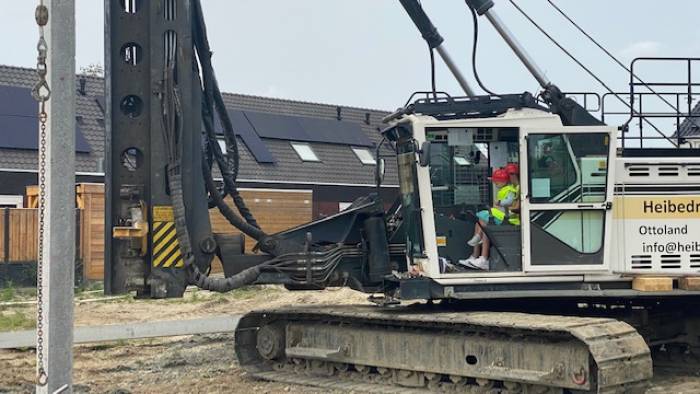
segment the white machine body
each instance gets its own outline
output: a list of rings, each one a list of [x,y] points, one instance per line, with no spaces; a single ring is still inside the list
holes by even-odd
[[[592,281],[627,281],[638,274],[662,274],[668,276],[700,275],[700,191],[700,157],[626,157],[617,153],[618,129],[610,126],[563,126],[558,116],[540,110],[512,109],[497,117],[447,120],[439,120],[430,116],[408,115],[396,120],[397,124],[409,124],[417,147],[430,140],[434,156],[441,160],[440,151],[448,158],[438,164],[433,159],[427,167],[419,165],[419,152],[415,156],[416,189],[419,195],[423,254],[407,257],[407,262],[423,275],[443,284],[549,282]],[[473,194],[490,187],[487,199],[492,201],[495,191],[489,181],[480,180],[480,184],[459,182],[461,172],[475,171],[473,155],[484,157],[490,162],[479,167],[484,175],[517,159],[520,170],[520,211],[521,225],[508,231],[518,231],[521,262],[486,271],[465,270],[451,271],[445,269],[444,260],[457,266],[457,259],[440,255],[449,242],[462,242],[448,238],[435,222],[444,221],[446,214],[439,214],[440,205],[448,201],[456,206],[468,201]],[[492,261],[509,260],[492,252]],[[471,248],[464,243],[465,256],[471,254]],[[441,204],[433,201],[440,192]],[[446,171],[452,175],[438,179]]]

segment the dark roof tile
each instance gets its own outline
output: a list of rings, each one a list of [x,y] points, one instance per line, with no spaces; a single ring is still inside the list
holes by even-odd
[[[691,112],[691,117],[685,118],[681,124],[678,129],[678,134],[682,137],[700,137],[700,101],[694,107]]]
[[[241,159],[239,179],[250,181],[261,181],[336,184],[351,184],[372,185],[374,181],[374,167],[362,164],[352,151],[350,146],[324,143],[310,143],[313,149],[321,159],[320,163],[302,162],[293,149],[289,141],[268,139],[262,139],[276,160],[274,164],[260,164],[254,158],[241,140],[239,144]],[[101,172],[104,153],[104,115],[97,99],[104,96],[103,78],[82,75],[86,80],[85,95],[77,94],[76,116],[82,117],[81,129],[92,150],[89,154],[78,154],[76,160],[76,171],[81,172]],[[334,105],[225,93],[223,97],[228,108],[284,115],[301,116],[332,120],[336,120],[338,106]],[[378,130],[383,126],[381,119],[389,112],[370,109],[341,106],[341,120],[360,124],[362,132],[375,144],[379,143],[381,136]],[[35,170],[37,165],[36,151],[11,150],[3,149],[0,153],[0,169]],[[36,79],[33,69],[0,65],[0,85],[24,87],[31,87]],[[385,184],[397,185],[396,166],[394,161],[388,160]],[[365,124],[366,114],[369,114],[370,124]],[[79,85],[76,79],[76,90]]]

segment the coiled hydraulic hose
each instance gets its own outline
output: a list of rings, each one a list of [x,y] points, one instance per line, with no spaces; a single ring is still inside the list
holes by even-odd
[[[247,207],[237,188],[236,183],[239,167],[238,142],[216,78],[211,61],[212,52],[208,40],[204,18],[200,0],[193,0],[194,17],[193,32],[195,47],[201,67],[203,82],[203,95],[202,116],[205,129],[207,133],[207,143],[210,151],[213,155],[220,170],[224,183],[224,191],[230,195],[241,216],[249,224],[255,227],[260,227],[251,212]],[[224,138],[226,142],[228,154],[225,158],[216,140],[214,129],[214,110],[218,116],[223,126]],[[231,224],[237,227],[235,223],[228,220]],[[209,169],[208,165],[204,167]],[[253,237],[257,240],[261,239]]]
[[[196,261],[196,256],[192,251],[191,241],[186,220],[186,211],[184,202],[182,176],[180,163],[182,158],[183,144],[177,142],[182,140],[182,122],[177,120],[182,118],[182,111],[179,93],[174,80],[174,63],[172,63],[164,70],[164,89],[161,96],[163,135],[168,154],[167,176],[173,210],[176,234],[188,277],[188,282],[203,289],[220,292],[225,292],[254,283],[260,273],[260,266],[251,267],[227,278],[211,278],[201,272]],[[254,236],[260,237],[264,235],[261,230],[246,223],[231,211],[230,217],[237,218],[234,222]],[[214,184],[210,173],[205,171],[209,176],[205,177],[211,192],[217,202],[217,206],[222,205],[231,210],[224,202]]]

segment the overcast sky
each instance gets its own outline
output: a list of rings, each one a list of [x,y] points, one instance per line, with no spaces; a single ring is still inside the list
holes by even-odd
[[[411,92],[429,88],[429,61],[427,48],[397,0],[203,0],[217,75],[224,90],[231,92],[391,110],[403,104]],[[700,30],[697,26],[700,4],[698,0],[670,0],[663,2],[648,0],[556,0],[555,2],[626,63],[636,56],[700,56]],[[496,0],[496,10],[551,79],[566,91],[604,91],[597,83],[586,75],[519,15],[507,0]],[[543,0],[518,0],[519,4],[615,89],[627,90],[628,76],[588,42]],[[37,31],[32,17],[36,0],[0,0],[0,34],[2,45],[0,64],[31,67],[35,64]],[[479,59],[479,68],[485,85],[498,92],[534,91],[538,86],[484,19],[482,19]],[[446,45],[469,79],[473,80],[469,61],[472,39],[472,21],[462,0],[422,0],[423,5],[446,40]],[[103,17],[102,0],[77,0],[77,67],[103,62]],[[443,65],[438,63],[438,88],[459,95],[460,90]],[[661,71],[655,70],[649,75],[662,76]]]

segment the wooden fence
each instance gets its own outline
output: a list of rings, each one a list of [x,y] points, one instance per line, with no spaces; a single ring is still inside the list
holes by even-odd
[[[85,279],[92,280],[103,280],[104,276],[104,254],[105,220],[104,209],[105,205],[104,190],[104,185],[100,184],[79,184],[76,192],[77,202],[77,207],[80,211],[79,232],[79,243],[80,257],[83,263],[83,275]]]
[[[104,209],[104,184],[79,184],[76,188],[77,227],[78,243],[76,247],[76,259],[82,262],[82,278],[89,280],[102,280],[104,276],[104,236],[105,232]],[[270,234],[308,222],[312,219],[313,193],[309,190],[242,189],[241,194],[263,229]],[[0,209],[0,264],[35,262],[37,257],[37,187],[29,186],[26,192],[26,204],[29,208],[15,209]],[[238,231],[230,225],[216,209],[211,209],[210,216],[213,232],[234,234]],[[246,250],[249,254],[255,243],[250,237],[246,237]],[[217,273],[222,268],[216,258],[211,268]],[[232,201],[227,197],[227,203],[232,206]]]
[[[5,208],[0,211],[0,262],[27,262],[36,261],[37,257],[37,245],[38,241],[37,222],[38,215],[36,209],[12,208]]]
[[[104,228],[104,186],[100,184],[79,184],[76,188],[76,261],[82,263],[82,272],[76,272],[77,275],[82,275],[82,279],[93,280],[103,280]],[[35,264],[37,259],[38,233],[37,221],[38,217],[38,189],[34,186],[29,186],[26,191],[26,204],[29,208],[8,208],[0,209],[0,264]]]
[[[245,189],[241,189],[240,193],[252,213],[263,230],[269,234],[280,232],[311,221],[313,213],[313,191],[305,190]],[[224,234],[240,234],[238,230],[231,226],[227,220],[221,215],[217,209],[211,209],[209,213],[213,232]],[[246,253],[250,253],[257,242],[250,237],[246,236],[245,249]],[[218,258],[215,257],[212,263],[212,272],[223,272]],[[235,211],[232,199],[228,196],[225,201]]]

